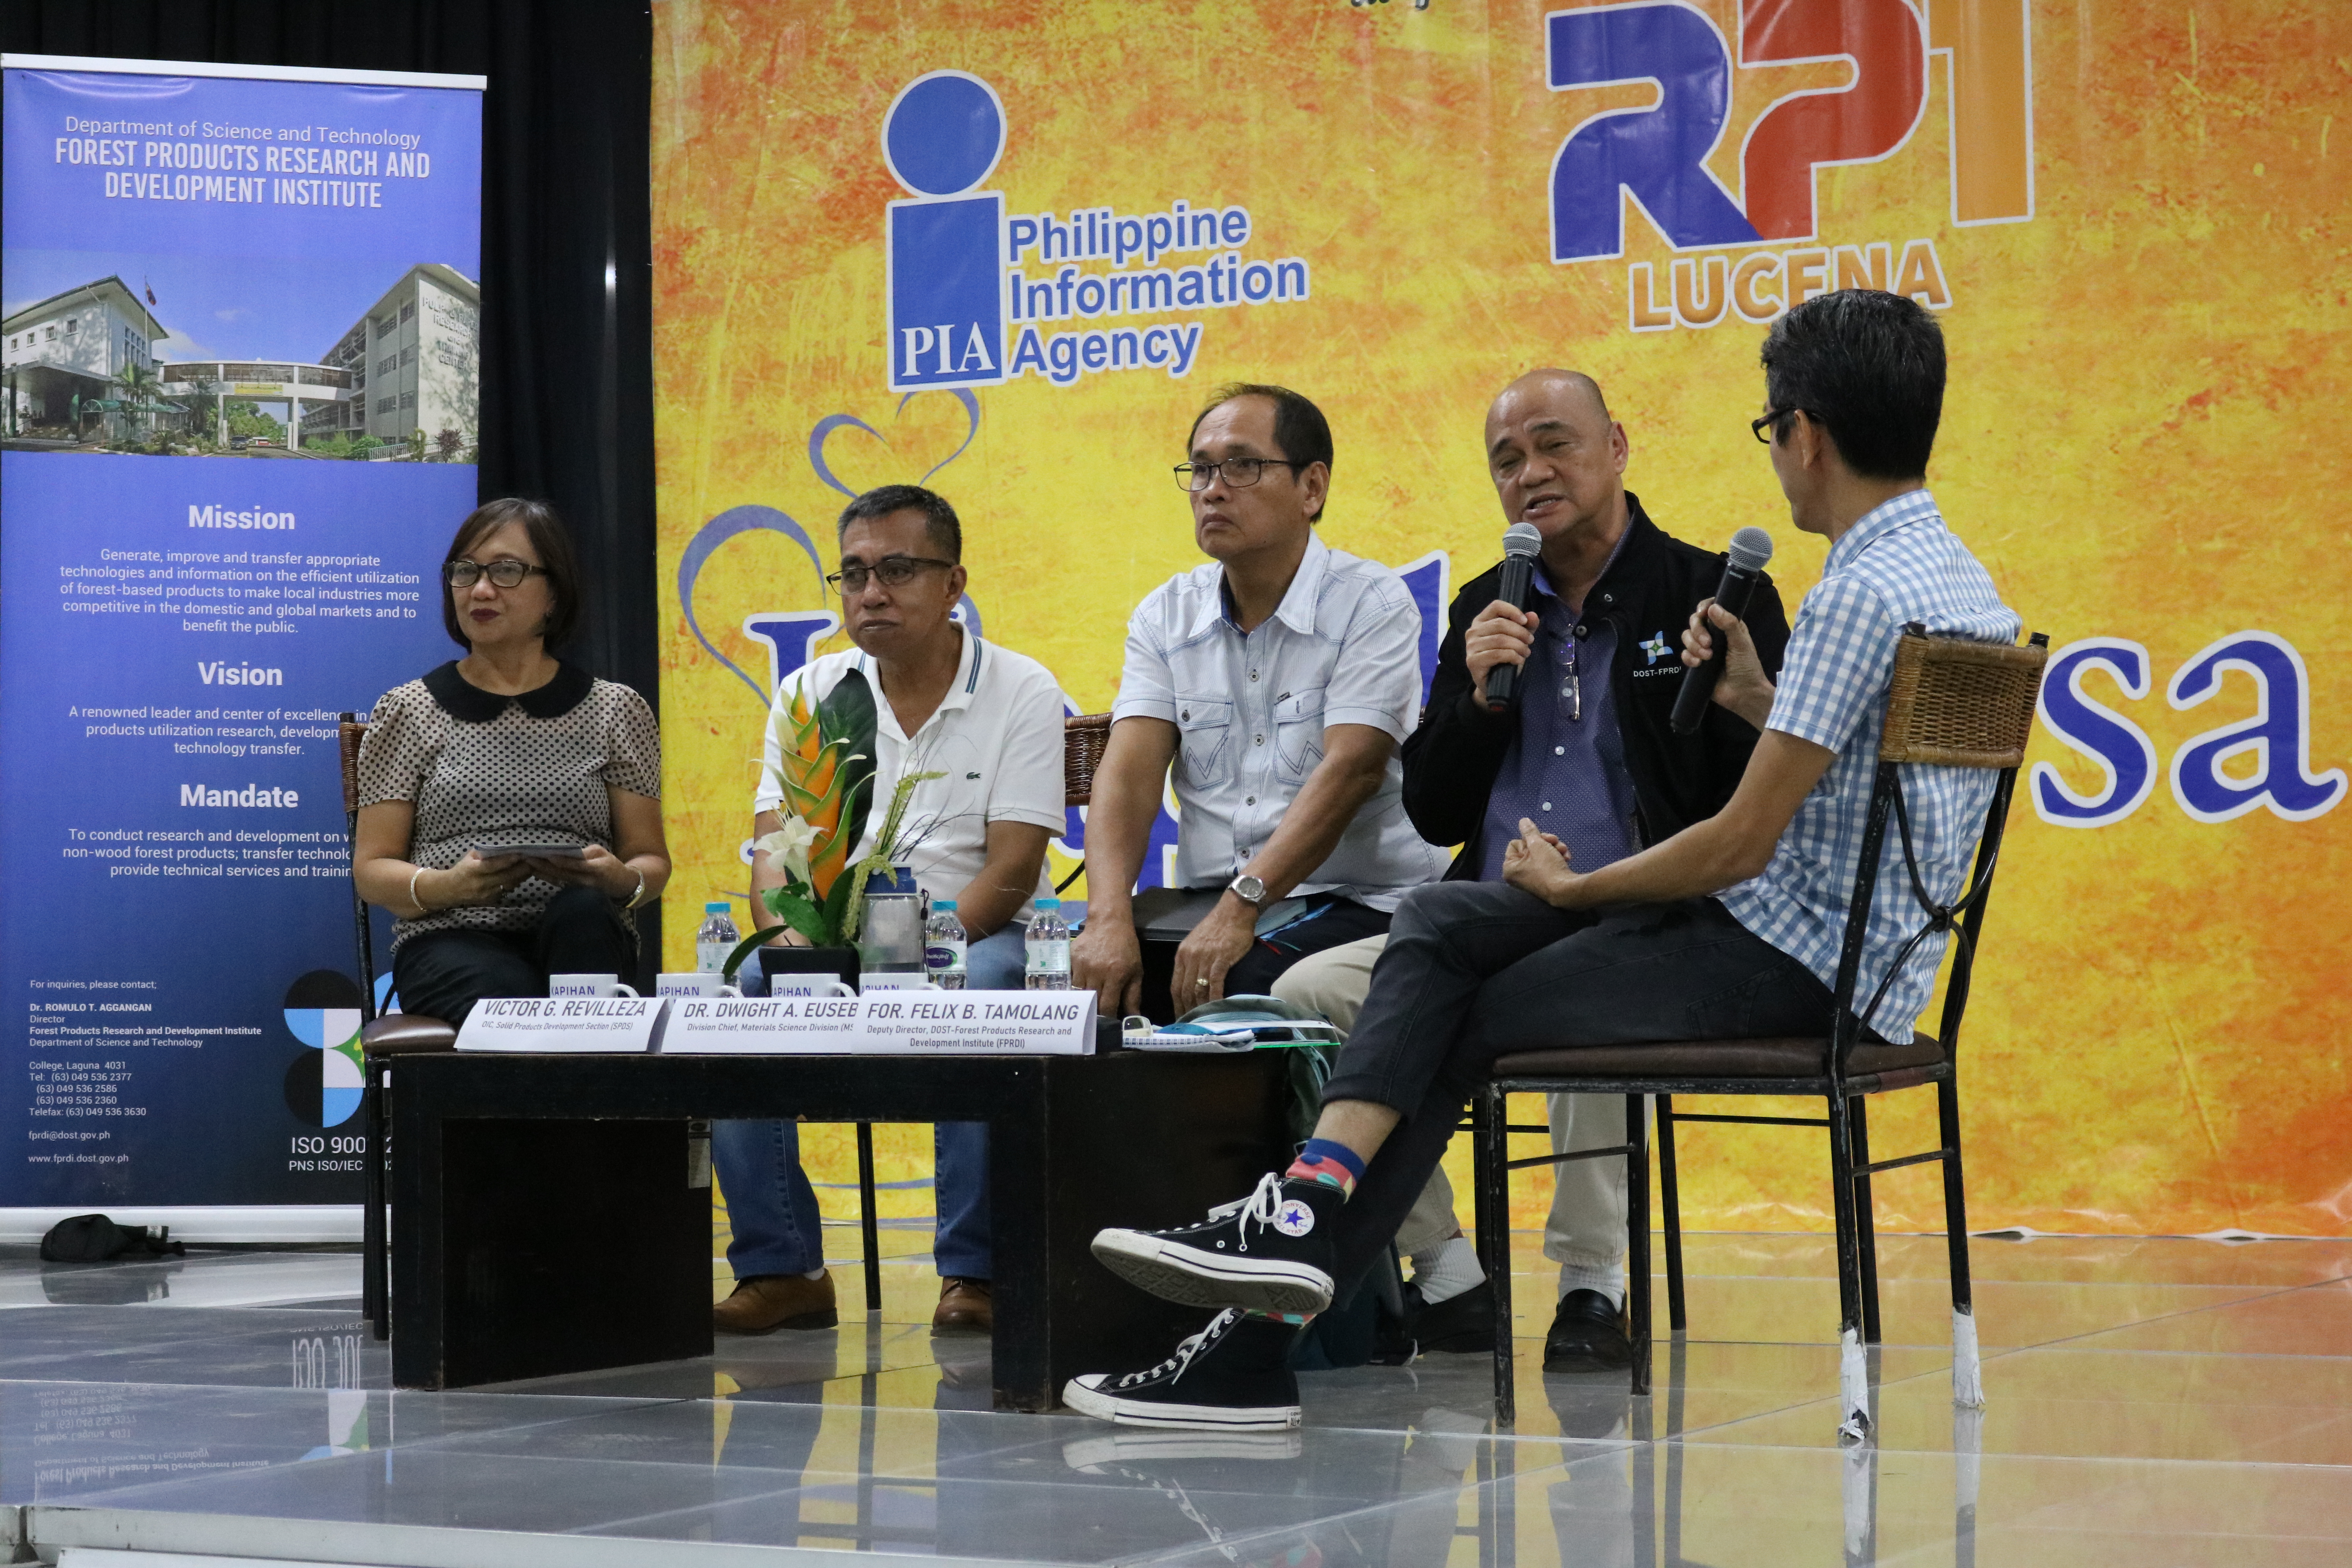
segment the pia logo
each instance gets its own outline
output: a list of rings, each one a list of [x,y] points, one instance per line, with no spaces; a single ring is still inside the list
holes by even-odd
[[[940,70],[919,77],[904,88],[885,115],[881,148],[891,174],[912,196],[888,204],[887,243],[889,389],[901,392],[998,384],[1004,381],[1003,274],[999,261],[1004,217],[1003,193],[977,189],[994,170],[1005,144],[1006,121],[1002,103],[990,84],[964,71]]]
[[[1620,257],[1627,195],[1673,248],[1687,250],[1811,239],[1817,235],[1816,173],[1822,168],[1882,161],[1905,148],[1925,120],[1931,66],[1940,58],[1947,72],[1952,222],[1964,226],[2026,221],[2033,216],[2029,0],[1924,0],[1926,14],[1906,0],[1741,0],[1737,52],[1709,15],[1684,0],[1639,0],[1546,16],[1547,83],[1553,91],[1645,83],[1658,93],[1652,106],[1603,112],[1580,122],[1555,154],[1550,181],[1551,254],[1556,264]],[[1775,100],[1748,127],[1739,151],[1737,192],[1708,167],[1728,132],[1737,71],[1764,73],[1842,61],[1851,71],[1845,86],[1796,88]]]

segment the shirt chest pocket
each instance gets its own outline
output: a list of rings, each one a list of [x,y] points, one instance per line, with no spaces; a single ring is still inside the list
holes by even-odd
[[[1186,781],[1194,787],[1209,788],[1223,782],[1233,773],[1234,747],[1232,737],[1234,705],[1228,700],[1180,696],[1178,702],[1181,757]]]
[[[1322,760],[1324,754],[1325,692],[1320,689],[1284,695],[1275,705],[1275,738],[1278,775],[1286,783],[1302,782]]]

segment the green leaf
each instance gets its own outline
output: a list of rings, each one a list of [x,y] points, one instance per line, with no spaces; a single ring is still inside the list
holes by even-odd
[[[783,931],[787,928],[780,925],[760,929],[743,940],[730,953],[722,969],[722,978],[730,984],[735,981],[740,966],[752,952]]]
[[[783,923],[807,939],[814,945],[828,945],[828,931],[824,913],[817,905],[802,894],[787,891],[771,895],[771,909]]]
[[[845,758],[841,774],[842,809],[836,831],[851,852],[860,841],[872,804],[872,783],[878,749],[877,708],[874,691],[860,670],[850,669],[818,706],[819,731],[825,742],[845,742],[854,754]]]

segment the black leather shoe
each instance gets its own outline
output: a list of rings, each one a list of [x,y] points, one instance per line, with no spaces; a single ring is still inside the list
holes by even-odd
[[[1546,1339],[1543,1369],[1548,1373],[1569,1373],[1626,1370],[1632,1364],[1633,1348],[1623,1325],[1622,1310],[1602,1292],[1576,1289],[1561,1299]]]
[[[1434,1305],[1423,1304],[1416,1286],[1405,1286],[1412,1335],[1423,1353],[1438,1352],[1492,1354],[1495,1348],[1494,1298],[1490,1281],[1485,1281]]]

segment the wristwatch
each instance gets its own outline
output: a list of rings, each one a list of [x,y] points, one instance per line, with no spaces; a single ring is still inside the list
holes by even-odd
[[[1244,873],[1234,878],[1228,885],[1228,890],[1255,909],[1262,909],[1265,897],[1265,887],[1261,878]]]

